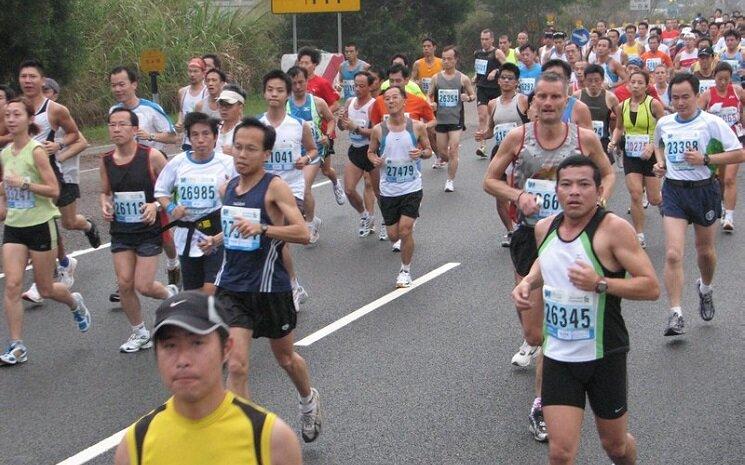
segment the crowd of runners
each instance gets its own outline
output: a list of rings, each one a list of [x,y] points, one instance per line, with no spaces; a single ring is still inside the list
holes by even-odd
[[[331,83],[316,72],[323,55],[311,46],[299,49],[294,67],[264,73],[261,85],[266,111],[255,117],[244,117],[247,94],[223,69],[219,53],[194,57],[186,64],[189,83],[178,91],[179,112],[175,124],[161,106],[138,95],[138,71],[121,65],[109,72],[113,104],[105,118],[112,150],[100,157],[100,221],[78,214],[80,156],[89,145],[67,108],[56,101],[62,90],[36,59],[20,63],[18,96],[10,86],[0,86],[0,139],[3,187],[0,191],[0,217],[3,221],[4,310],[10,342],[0,357],[0,365],[21,365],[30,357],[23,339],[23,300],[39,304],[48,298],[67,305],[80,332],[89,331],[95,315],[73,288],[77,261],[67,253],[58,228],[81,231],[94,249],[102,245],[98,228],[109,223],[114,271],[109,300],[120,303],[132,331],[118,349],[125,354],[155,347],[161,376],[175,397],[133,425],[117,451],[117,463],[171,463],[173,449],[189,448],[189,463],[205,463],[204,441],[223,444],[242,430],[246,436],[225,449],[225,463],[247,456],[248,463],[300,463],[299,446],[287,424],[248,401],[249,353],[252,338],[268,338],[275,357],[297,388],[302,438],[311,443],[321,432],[320,398],[303,358],[293,348],[297,315],[310,295],[301,284],[290,244],[316,244],[322,228],[312,187],[320,171],[329,181],[339,208],[348,203],[360,217],[355,235],[388,241],[402,262],[390,284],[400,289],[411,286],[415,227],[421,206],[425,165],[444,172],[443,192],[455,193],[467,104],[477,105],[476,159],[491,158],[482,187],[496,199],[496,212],[505,229],[494,238],[511,252],[516,286],[512,293],[524,339],[511,363],[519,367],[536,366],[535,393],[526,425],[536,441],[548,441],[551,464],[575,462],[585,402],[589,398],[603,447],[616,465],[636,463],[636,442],[628,432],[626,360],[630,340],[621,313],[621,299],[657,300],[661,285],[646,253],[645,218],[650,205],[661,214],[665,243],[664,285],[670,310],[662,334],[676,337],[686,332],[682,301],[686,229],[693,223],[700,317],[707,322],[714,317],[713,285],[717,233],[734,234],[738,167],[744,160],[745,17],[716,11],[714,17],[656,25],[643,21],[616,29],[599,20],[584,44],[574,43],[563,31],[545,30],[540,44],[532,44],[526,31],[512,39],[486,28],[480,32],[481,48],[470,54],[426,36],[422,41],[422,57],[413,61],[399,52],[388,63],[366,64],[355,42],[344,45],[345,60]],[[604,209],[618,183],[628,189],[630,222]],[[333,169],[334,141],[345,132],[350,143],[342,174]],[[195,438],[187,420],[201,420],[217,411],[221,416],[211,433]],[[162,300],[152,329],[145,325],[139,295]],[[199,389],[180,378],[181,369],[213,380]],[[28,264],[33,265],[33,285],[23,292],[23,275]],[[161,253],[165,256],[167,283],[157,281]],[[223,384],[221,366],[227,366],[227,381]]]

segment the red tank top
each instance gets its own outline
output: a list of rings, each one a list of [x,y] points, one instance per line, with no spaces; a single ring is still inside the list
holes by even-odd
[[[732,84],[728,84],[725,97],[720,96],[715,87],[709,88],[710,96],[707,111],[720,117],[732,128],[734,132],[740,136],[741,128],[740,123],[741,103]]]

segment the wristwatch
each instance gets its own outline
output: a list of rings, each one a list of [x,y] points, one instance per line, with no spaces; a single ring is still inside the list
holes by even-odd
[[[261,229],[260,235],[265,235],[268,229],[268,225],[263,223],[260,225]]]
[[[153,133],[149,133],[148,137],[148,141],[153,142],[155,138],[155,135]]]
[[[608,284],[606,280],[602,279],[596,283],[595,286],[595,293],[602,294],[606,292],[607,292]]]
[[[30,177],[24,177],[23,180],[21,187],[21,190],[25,191],[29,190],[30,186]]]
[[[709,166],[710,162],[710,158],[708,154],[704,154],[703,157],[704,157],[703,161],[705,166]]]

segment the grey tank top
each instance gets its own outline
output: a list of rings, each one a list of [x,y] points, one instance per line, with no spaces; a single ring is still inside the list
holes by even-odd
[[[438,73],[435,79],[435,83],[437,91],[436,100],[437,98],[437,111],[436,116],[437,120],[437,124],[448,124],[455,125],[460,124],[462,118],[463,106],[460,96],[463,91],[462,80],[462,73],[456,71],[455,77],[447,80],[442,72]]]
[[[522,125],[522,119],[518,109],[518,96],[521,94],[515,94],[511,100],[507,103],[503,103],[502,97],[498,97],[496,103],[492,116],[495,125],[507,123],[514,123],[518,125]]]

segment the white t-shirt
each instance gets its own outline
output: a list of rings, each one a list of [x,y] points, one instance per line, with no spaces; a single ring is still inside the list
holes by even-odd
[[[285,118],[279,126],[274,128],[276,132],[276,138],[271,157],[269,161],[264,164],[267,172],[280,176],[290,187],[294,196],[300,200],[304,200],[305,183],[302,169],[296,169],[293,165],[300,157],[305,155],[305,150],[303,144],[303,127],[309,123],[287,113]],[[271,125],[265,113],[259,120],[266,125]]]
[[[170,119],[161,106],[147,99],[140,98],[137,106],[131,109],[137,116],[139,120],[139,129],[149,133],[174,133],[175,129]],[[154,148],[163,152],[167,145],[161,142],[149,141],[146,139],[138,139],[138,143]],[[109,113],[116,108],[124,107],[122,103],[118,103],[110,108]]]

